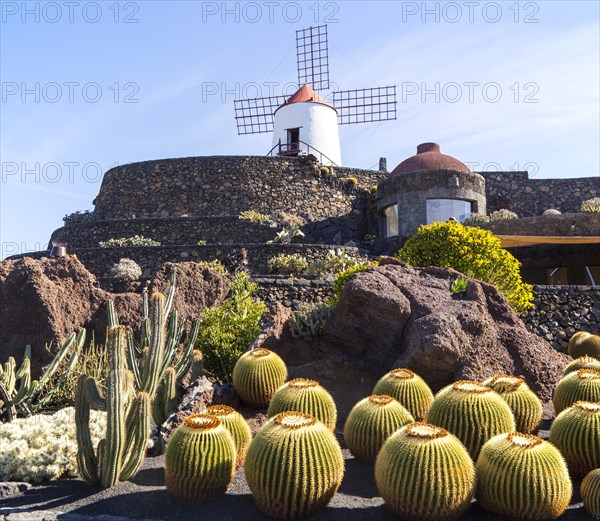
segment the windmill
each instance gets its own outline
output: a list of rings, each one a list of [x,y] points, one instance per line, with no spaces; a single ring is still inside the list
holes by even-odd
[[[341,166],[341,157],[338,125],[396,120],[396,86],[331,91],[330,95],[331,101],[327,101],[317,92],[330,90],[327,24],[296,31],[296,50],[298,81],[298,90],[290,97],[284,95],[237,100],[234,103],[238,135],[262,133],[273,133],[273,147],[268,155],[291,156],[314,154],[321,164]]]

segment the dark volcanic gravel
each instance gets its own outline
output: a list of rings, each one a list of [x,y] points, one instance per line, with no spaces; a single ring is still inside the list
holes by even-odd
[[[49,482],[32,488],[21,494],[1,501],[0,520],[9,513],[5,508],[12,511],[51,510],[87,516],[118,516],[141,520],[176,520],[199,519],[214,521],[229,521],[241,519],[250,521],[270,519],[260,513],[254,506],[242,469],[238,470],[233,483],[225,497],[209,503],[191,507],[180,506],[170,500],[164,487],[164,456],[147,458],[139,474],[130,482],[120,483],[109,489],[90,487],[78,479]],[[340,489],[327,508],[310,519],[317,521],[384,520],[391,521],[398,519],[387,511],[374,483],[373,466],[354,460],[347,449],[343,451],[346,461],[346,472]],[[592,519],[583,509],[576,486],[572,505],[560,519],[564,521],[581,521]],[[475,502],[462,519],[472,521],[496,521],[500,519],[481,510]]]

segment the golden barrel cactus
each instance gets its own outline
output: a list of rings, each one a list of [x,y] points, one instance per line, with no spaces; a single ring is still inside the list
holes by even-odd
[[[445,428],[453,434],[464,444],[472,458],[476,459],[483,444],[497,434],[511,432],[515,430],[514,416],[507,403],[495,392],[491,388],[474,381],[465,380],[456,382],[444,388],[437,393],[427,415],[427,422]]]
[[[489,440],[483,447],[476,464],[477,485],[476,496],[478,503],[486,510],[507,519],[540,521],[558,518],[567,509],[572,496],[572,485],[565,460],[555,446],[533,435],[512,432],[498,435]]]
[[[349,413],[344,428],[344,437],[346,445],[356,459],[368,462],[374,462],[379,451],[388,437],[405,424],[413,423],[414,419],[407,409],[396,400],[388,395],[373,395],[358,402]]]
[[[231,407],[226,405],[214,405],[207,408],[206,413],[216,416],[220,420],[222,424],[231,434],[235,444],[236,450],[236,465],[240,466],[244,464],[246,453],[252,438],[252,434],[249,425],[241,414]]]
[[[344,461],[340,447],[334,435],[326,426],[311,415],[297,412],[283,412],[272,418],[261,428],[252,441],[248,450],[244,469],[246,478],[257,508],[268,516],[285,520],[293,520],[308,517],[327,505],[336,492],[342,480],[344,472]]]
[[[412,521],[443,521],[455,519],[461,516],[469,506],[474,492],[475,482],[474,464],[465,448],[457,438],[441,427],[423,423],[412,423],[403,427],[388,438],[378,454],[375,465],[375,478],[377,487],[389,510],[401,518]]]
[[[378,395],[388,395],[394,398],[409,411],[416,421],[422,421],[426,416],[433,399],[433,394],[429,387],[423,379],[412,371],[405,368],[398,368],[389,372],[378,381],[373,390],[373,394]]]
[[[600,360],[600,335],[598,335],[586,332],[577,332],[571,338],[568,347],[568,353],[571,357],[576,358],[586,355],[593,357]]]
[[[572,372],[576,371],[580,369],[592,369],[600,372],[600,360],[590,356],[585,355],[575,359],[566,366],[564,371],[563,376],[565,376]]]
[[[505,375],[497,375],[483,382],[483,385],[489,386],[503,398],[509,406],[515,418],[516,431],[524,433],[536,433],[542,420],[543,408],[541,401],[530,389],[522,378]]]
[[[168,494],[176,503],[191,504],[210,501],[224,495],[234,476],[236,456],[235,443],[230,433],[215,416],[203,413],[190,415],[184,421],[174,432],[167,445],[165,456],[165,482]]]
[[[592,369],[579,369],[579,370],[569,373],[558,382],[553,398],[554,408],[557,415],[565,409],[578,401],[600,402],[600,371],[596,371]]]
[[[319,383],[313,380],[302,378],[296,378],[282,385],[276,392],[270,402],[267,414],[270,418],[281,412],[288,411],[295,411],[310,414],[323,423],[332,431],[335,429],[337,418],[337,409],[334,400],[328,391],[322,387]]]
[[[232,376],[234,388],[244,403],[252,407],[259,408],[266,407],[277,390],[287,379],[287,368],[284,362],[276,353],[264,348],[255,348],[243,354],[235,364]]]
[[[600,519],[600,468],[597,468],[586,475],[586,477],[582,480],[580,488],[581,495],[584,507],[595,519]]]
[[[567,463],[572,476],[578,478],[582,478],[592,470],[600,467],[600,402],[589,402],[577,401],[571,406],[561,412],[555,419],[551,426],[549,439],[562,453]]]

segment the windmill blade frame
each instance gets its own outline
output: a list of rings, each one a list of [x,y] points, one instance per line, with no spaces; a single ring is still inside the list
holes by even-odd
[[[338,91],[333,92],[332,104],[338,113],[338,122],[340,125],[395,120],[397,116],[396,85],[390,86]]]
[[[312,89],[316,91],[329,89],[329,65],[327,25],[322,25],[296,31],[296,50],[298,81],[298,85],[308,84]]]
[[[287,100],[287,96],[281,95],[276,96],[234,100],[235,116],[237,127],[238,135],[265,133],[272,132],[274,127],[274,120],[273,115],[276,109],[282,105]]]

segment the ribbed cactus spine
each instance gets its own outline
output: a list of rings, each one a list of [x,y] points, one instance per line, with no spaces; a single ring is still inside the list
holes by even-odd
[[[497,375],[483,382],[483,385],[489,386],[503,398],[509,406],[515,417],[516,429],[518,432],[531,434],[536,433],[542,420],[543,410],[542,404],[538,397],[529,388],[522,378],[505,375]]]
[[[126,328],[119,326],[111,326],[107,332],[107,344],[110,368],[107,378],[105,396],[98,382],[93,378],[82,375],[79,380],[76,401],[76,427],[78,447],[77,457],[80,474],[90,485],[100,483],[105,487],[113,486],[117,481],[126,481],[135,474],[144,459],[149,432],[150,396],[145,392],[135,393],[133,374],[126,369]],[[89,425],[90,411],[91,407],[107,411],[106,436],[99,442],[97,452],[92,444]]]
[[[568,347],[568,353],[571,357],[576,358],[587,355],[600,360],[600,335],[598,335],[586,332],[577,332],[571,338]]]
[[[175,409],[179,401],[180,393],[178,386],[176,369],[172,367],[168,367],[165,371],[162,383],[158,388],[154,399],[152,403],[152,415],[155,422],[158,426],[162,425],[169,417],[171,411]]]
[[[382,394],[391,396],[407,409],[417,421],[422,421],[426,416],[434,397],[432,392],[423,379],[410,370],[405,368],[398,368],[391,371],[385,375],[378,381],[373,390],[373,394],[378,395]]]
[[[497,435],[484,445],[476,464],[477,485],[476,496],[478,503],[485,509],[493,513],[510,519],[527,520],[540,520],[556,519],[567,509],[572,496],[572,486],[565,461],[556,447],[536,436],[515,432]]]
[[[554,408],[557,415],[565,409],[578,401],[600,402],[600,371],[596,371],[592,369],[580,369],[570,373],[561,379],[557,385],[553,398]]]
[[[241,414],[231,407],[226,405],[214,405],[207,408],[207,413],[215,416],[220,420],[222,425],[230,432],[234,441],[236,449],[236,465],[240,466],[244,464],[246,453],[252,439],[252,434],[248,424]]]
[[[387,438],[404,425],[415,422],[413,416],[395,399],[387,395],[372,395],[357,403],[350,412],[344,427],[344,439],[348,448],[356,459],[368,462],[374,462],[380,450]]]
[[[335,428],[337,417],[337,409],[334,400],[327,390],[322,387],[319,383],[313,380],[301,378],[297,378],[283,384],[276,392],[271,399],[268,409],[267,415],[270,417],[274,416],[281,412],[290,411],[302,412],[313,416],[318,420],[325,424],[332,432]]]
[[[445,521],[455,519],[461,516],[469,506],[474,492],[475,482],[475,471],[473,462],[464,447],[458,439],[443,428],[425,423],[412,423],[403,427],[388,438],[377,457],[375,465],[375,478],[378,489],[387,506],[395,515],[410,521]]]
[[[296,412],[284,412],[270,419],[254,437],[248,450],[245,466],[245,475],[256,505],[259,510],[269,516],[285,520],[293,520],[308,517],[327,505],[336,492],[342,480],[344,472],[344,462],[340,446],[332,432],[323,424],[310,415]]]
[[[234,441],[230,433],[213,414],[195,414],[187,417],[173,434],[167,445],[165,457],[165,482],[168,493],[175,502],[183,504],[193,504],[213,500],[224,495],[234,476],[236,453]]]
[[[600,360],[584,354],[584,356],[577,358],[571,362],[566,366],[564,371],[563,376],[565,376],[572,372],[576,371],[580,369],[592,369],[600,372]]]
[[[458,381],[439,391],[435,397],[427,416],[427,422],[445,428],[457,437],[464,444],[472,458],[476,459],[484,443],[497,434],[511,432],[515,430],[514,416],[506,402],[495,392],[491,388],[474,381]]]
[[[240,397],[247,405],[257,408],[266,407],[277,390],[287,380],[287,367],[283,361],[276,353],[264,348],[255,348],[243,354],[235,364],[232,376],[234,388]]]
[[[600,519],[600,468],[597,468],[586,475],[586,477],[582,480],[580,488],[581,495],[584,507],[595,519]]]
[[[555,419],[551,426],[549,439],[561,452],[564,456],[572,476],[580,479],[595,468],[600,468],[600,403],[578,401],[568,408],[562,411]]]

